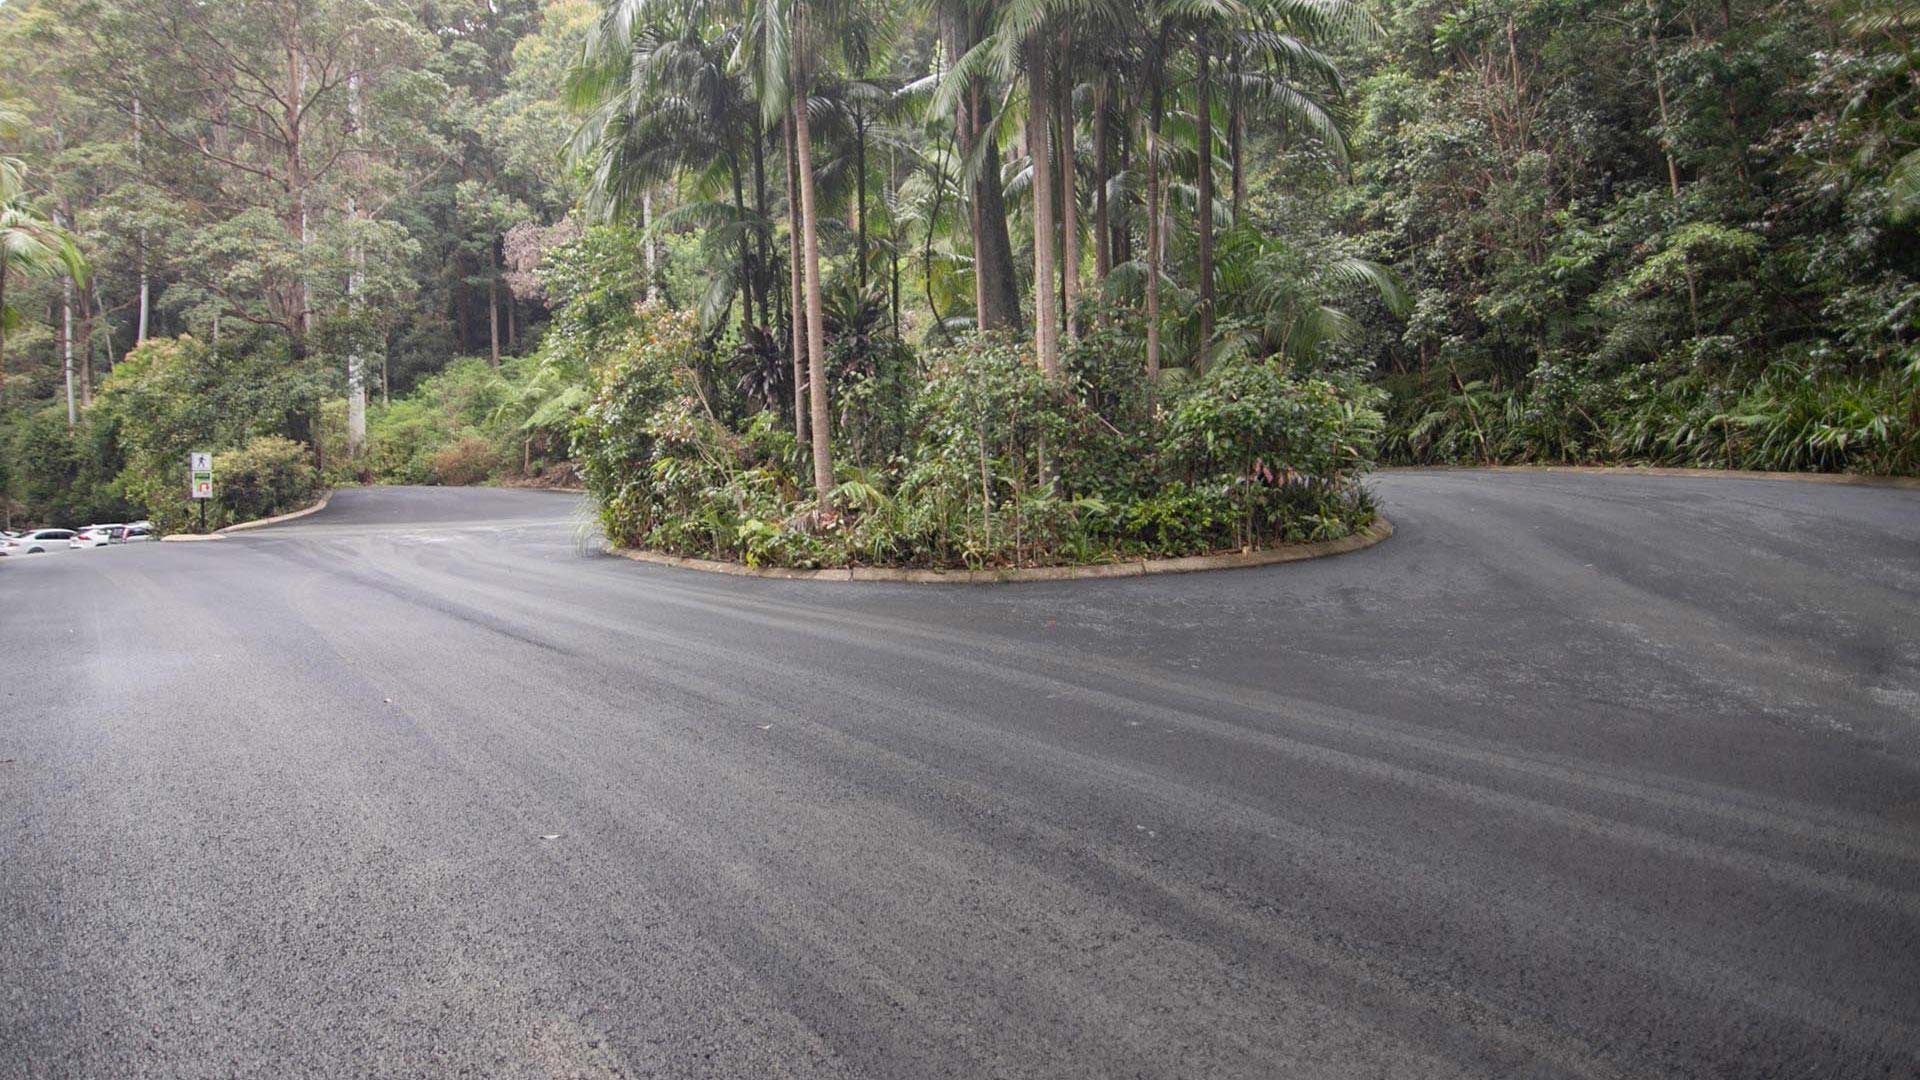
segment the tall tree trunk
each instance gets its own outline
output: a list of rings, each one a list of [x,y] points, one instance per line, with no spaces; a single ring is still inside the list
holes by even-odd
[[[759,326],[765,331],[773,325],[771,294],[774,290],[768,274],[771,260],[765,168],[765,153],[766,133],[756,121],[753,132],[753,177],[756,218],[755,232],[758,246],[758,258],[754,273],[760,298]]]
[[[1149,101],[1146,142],[1147,193],[1146,372],[1150,394],[1158,379],[1161,367],[1160,313],[1161,241],[1161,148],[1159,144],[1163,102],[1162,69],[1168,34],[1164,21],[1159,32],[1159,47],[1149,67]]]
[[[490,238],[488,249],[488,288],[490,364],[495,370],[499,369],[501,358],[498,293],[499,271],[498,258],[494,243]]]
[[[1113,230],[1112,248],[1114,264],[1119,265],[1133,261],[1131,218],[1135,197],[1129,192],[1123,191],[1119,212],[1115,214],[1110,210],[1110,224]],[[1125,126],[1126,132],[1120,140],[1120,173],[1131,178],[1133,169],[1132,147],[1135,141],[1132,137],[1134,125],[1131,119]]]
[[[739,236],[740,289],[743,299],[740,320],[740,335],[743,343],[749,341],[753,318],[754,299],[752,265],[752,238],[747,230],[742,229]],[[729,160],[734,206],[737,220],[745,221],[745,210],[742,172],[736,153],[730,153]]]
[[[1080,292],[1080,255],[1077,213],[1075,122],[1072,98],[1074,82],[1071,72],[1072,41],[1068,32],[1063,28],[1060,43],[1060,65],[1058,95],[1058,112],[1060,176],[1061,242],[1063,273],[1062,295],[1064,323],[1069,337],[1078,336],[1074,319]]]
[[[1025,42],[1029,105],[1027,126],[1033,211],[1034,291],[1035,340],[1040,366],[1050,376],[1057,374],[1057,316],[1053,283],[1055,278],[1052,163],[1050,149],[1050,92],[1047,75],[1047,52],[1042,35],[1036,32]]]
[[[790,114],[783,123],[786,140],[788,204],[791,245],[792,251],[789,260],[790,275],[791,347],[794,424],[797,441],[804,445],[809,443],[809,426],[806,404],[806,309],[800,251],[803,231],[798,183],[798,165],[795,151],[793,118]]]
[[[652,302],[655,298],[657,275],[657,248],[651,233],[653,218],[651,189],[642,191],[642,223],[645,273],[646,281],[644,295],[647,302]]]
[[[855,164],[857,187],[857,252],[859,289],[863,299],[868,284],[869,266],[869,254],[867,220],[866,129],[864,114],[856,104],[855,110],[856,158]]]
[[[347,456],[350,461],[358,459],[364,452],[366,437],[366,407],[365,362],[360,350],[357,324],[347,359]],[[351,254],[352,262],[347,288],[349,312],[357,317],[360,305],[359,295],[364,283],[365,255],[356,232]],[[349,219],[357,223],[361,217],[356,188],[364,178],[361,167],[364,159],[356,156],[351,166],[352,174],[347,196],[347,212]],[[362,103],[358,75],[348,77],[348,102],[350,125],[357,132],[360,127]]]
[[[79,315],[78,348],[79,357],[77,377],[81,409],[91,408],[94,376],[93,367],[93,334],[95,322],[95,308],[88,289],[82,288],[78,293]]]
[[[1231,177],[1231,220],[1236,227],[1241,223],[1245,200],[1245,181],[1243,157],[1246,126],[1242,64],[1239,47],[1236,43],[1232,54],[1231,67],[1232,82],[1229,107],[1229,130]]]
[[[366,436],[366,419],[367,401],[364,358],[360,353],[358,330],[356,326],[355,340],[347,359],[348,398],[347,403],[347,453],[349,460],[357,459],[364,451]],[[358,311],[359,306],[358,295],[363,285],[364,273],[364,253],[356,242],[353,254],[353,265],[348,282],[348,302],[350,310]],[[349,197],[349,215],[354,217],[357,213],[356,201]]]
[[[1203,370],[1212,343],[1214,323],[1213,296],[1213,188],[1212,173],[1213,149],[1211,107],[1211,54],[1206,32],[1203,28],[1196,35],[1195,42],[1197,79],[1196,138],[1198,187],[1196,216],[1198,259],[1197,271],[1199,330],[1198,352],[1195,358],[1195,371]]]
[[[807,85],[801,65],[805,46],[805,6],[796,4],[794,40],[792,50],[795,71],[792,85],[795,146],[802,211],[804,270],[813,461],[818,508],[827,511],[834,485],[827,390],[823,300],[819,260],[815,182],[812,171],[810,127],[807,115]]]
[[[466,256],[462,255],[457,257],[456,268],[459,272],[455,297],[458,310],[458,319],[460,327],[460,350],[463,355],[471,348],[473,339],[471,310],[472,302],[471,297],[472,289],[465,273]]]
[[[961,200],[967,210],[970,251],[973,257],[974,326],[983,329],[987,324],[987,283],[981,256],[983,251],[981,209],[973,177],[965,171],[964,163],[970,160],[975,139],[975,117],[978,108],[979,88],[977,79],[970,79],[963,94],[957,95],[953,120],[954,140],[959,160],[963,163],[958,179]],[[960,5],[947,4],[939,6],[941,38],[949,60],[963,56],[974,44],[973,15]]]
[[[1109,102],[1111,75],[1103,72],[1096,84],[1094,106],[1094,134],[1095,174],[1093,190],[1094,213],[1095,269],[1096,283],[1104,284],[1113,266],[1112,238],[1108,200],[1108,187],[1112,176],[1109,143]]]
[[[6,332],[4,314],[6,310],[6,293],[8,266],[4,258],[0,256],[0,406],[5,404],[6,375],[5,352]]]
[[[71,429],[77,422],[77,415],[74,380],[73,337],[73,282],[70,276],[63,279],[62,288],[62,346],[68,423]]]
[[[1665,157],[1671,195],[1676,199],[1680,195],[1676,159],[1671,150],[1669,110],[1663,75],[1660,70],[1661,57],[1658,32],[1659,24],[1655,0],[1646,0],[1646,8],[1649,20],[1648,40],[1661,129],[1659,144]]]
[[[143,343],[148,338],[150,307],[150,284],[147,253],[147,231],[143,226],[139,231],[137,239],[139,292],[135,344]],[[135,167],[142,168],[142,100],[136,95],[133,99],[133,126]]]
[[[985,327],[1020,330],[1023,323],[1019,293],[1001,178],[1001,157],[997,135],[983,123],[976,136],[986,140],[982,149],[981,171],[974,181],[975,198],[980,224],[979,248],[975,252],[975,272],[983,283],[985,302]]]
[[[886,198],[890,209],[888,223],[891,324],[895,338],[901,337],[899,255],[900,245],[899,224],[897,215],[894,211],[897,206],[897,162],[894,152],[890,149],[888,155]]]

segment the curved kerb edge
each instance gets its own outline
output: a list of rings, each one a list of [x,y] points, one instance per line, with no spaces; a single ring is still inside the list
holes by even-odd
[[[976,571],[862,567],[815,569],[751,567],[741,563],[669,555],[648,550],[607,546],[608,553],[636,561],[719,574],[777,579],[847,582],[886,582],[928,584],[997,584],[1142,576],[1254,567],[1340,555],[1373,546],[1393,535],[1394,527],[1384,516],[1378,516],[1369,528],[1339,540],[1283,546],[1260,551],[1159,559],[1134,559],[1111,563],[1050,567],[1010,568]]]

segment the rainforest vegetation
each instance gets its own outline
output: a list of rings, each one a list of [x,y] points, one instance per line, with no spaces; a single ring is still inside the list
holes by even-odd
[[[187,525],[187,451],[215,450],[219,521],[304,505],[325,485],[356,482],[584,484],[614,541],[769,564],[1017,565],[1209,551],[1343,536],[1373,518],[1362,476],[1375,463],[1621,463],[1891,473],[1920,469],[1920,6],[1908,0],[733,0],[6,0],[0,3],[0,516],[18,525],[152,517],[163,529]]]

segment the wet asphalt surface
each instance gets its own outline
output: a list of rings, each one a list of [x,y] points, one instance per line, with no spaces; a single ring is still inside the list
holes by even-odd
[[[784,582],[710,576],[598,555],[578,498],[526,490],[346,490],[320,515],[212,544],[163,544],[0,561],[0,1076],[1319,1077],[1920,1076],[1920,492],[1808,483],[1604,475],[1408,472],[1375,482],[1398,535],[1367,551],[1310,563],[1175,577],[987,587]]]

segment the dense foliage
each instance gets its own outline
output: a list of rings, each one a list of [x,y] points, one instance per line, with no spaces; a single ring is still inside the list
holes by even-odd
[[[1400,462],[1624,462],[1891,473],[1920,468],[1920,124],[1914,108],[1920,15],[1889,0],[1236,0],[1218,4],[943,1],[906,10],[859,3],[629,0],[284,0],[189,6],[166,0],[8,0],[0,25],[0,521],[145,516],[178,523],[189,447],[278,461],[281,438],[305,447],[316,482],[591,482],[621,538],[765,561],[1007,563],[1242,546],[1347,530],[1368,512],[1352,478],[1372,454]]]
[[[1913,106],[1920,13],[1897,3],[1694,4],[1672,0],[1614,5],[1511,0],[1485,7],[1396,2],[1387,12],[1388,48],[1366,58],[1356,94],[1356,186],[1331,198],[1403,273],[1415,303],[1405,327],[1381,326],[1369,336],[1393,398],[1388,455],[1402,461],[1610,462],[1909,473],[1920,467],[1920,239],[1920,120]]]
[[[1026,341],[1004,334],[970,334],[928,354],[905,378],[904,435],[891,452],[845,468],[823,514],[809,489],[807,456],[773,410],[753,410],[747,396],[704,380],[697,322],[689,315],[650,308],[607,368],[574,433],[574,452],[612,540],[681,554],[740,559],[754,565],[921,565],[971,567],[1101,561],[1125,556],[1189,554],[1287,541],[1335,539],[1371,522],[1372,505],[1357,480],[1369,463],[1379,415],[1332,382],[1293,374],[1279,361],[1228,363],[1169,390],[1162,423],[1151,423],[1139,400],[1114,402],[1094,392],[1101,381],[1132,382],[1129,371],[1096,370],[1112,352],[1084,350],[1085,366],[1063,385],[1041,372]],[[865,413],[874,396],[853,391],[877,377],[858,372],[845,374],[849,414]],[[881,404],[879,416],[849,415],[845,427],[860,429],[892,410]]]

